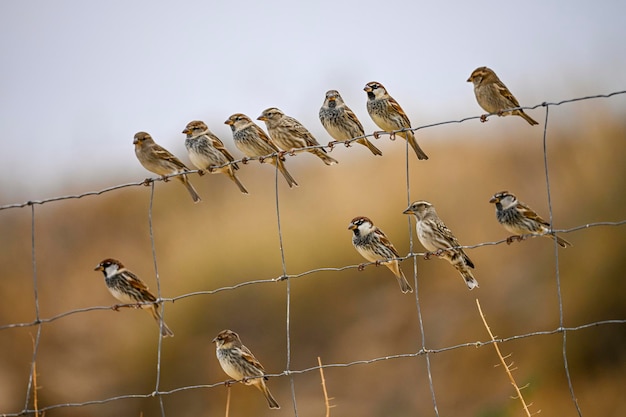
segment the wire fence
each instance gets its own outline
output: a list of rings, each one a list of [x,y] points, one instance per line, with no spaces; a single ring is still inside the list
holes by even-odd
[[[575,327],[566,327],[563,308],[558,245],[554,243],[555,277],[558,297],[559,325],[552,329],[519,334],[505,338],[495,338],[458,344],[435,349],[428,347],[422,317],[422,306],[417,278],[417,259],[431,254],[414,250],[413,234],[414,226],[410,217],[407,222],[410,252],[397,260],[413,260],[414,294],[417,317],[421,333],[421,344],[415,352],[403,354],[395,354],[343,363],[331,363],[300,369],[292,369],[292,330],[291,325],[292,295],[291,281],[326,272],[335,272],[360,269],[373,263],[343,265],[335,267],[321,267],[290,275],[286,268],[281,219],[278,169],[275,172],[275,210],[282,269],[280,275],[263,279],[252,280],[208,290],[191,292],[168,298],[162,297],[152,220],[155,183],[169,178],[151,178],[141,181],[116,185],[96,191],[85,192],[81,194],[67,195],[0,206],[0,212],[18,209],[30,209],[32,275],[35,317],[33,321],[0,324],[0,332],[18,328],[34,328],[36,332],[33,338],[33,350],[23,406],[22,410],[14,412],[0,410],[1,416],[12,417],[31,415],[42,415],[52,410],[110,403],[127,399],[158,398],[161,416],[167,416],[162,398],[185,391],[209,389],[224,385],[222,382],[211,384],[189,385],[167,390],[161,389],[162,335],[158,340],[154,388],[152,392],[129,394],[80,402],[71,402],[38,406],[37,401],[36,366],[40,350],[42,329],[51,323],[89,312],[114,309],[132,305],[94,306],[70,310],[48,317],[41,317],[38,291],[37,250],[36,207],[62,201],[98,196],[130,187],[151,187],[148,215],[149,230],[157,287],[158,302],[171,303],[194,297],[238,290],[248,286],[258,286],[282,281],[286,281],[286,312],[285,317],[286,351],[287,355],[285,369],[279,373],[266,375],[279,378],[289,378],[293,415],[298,416],[299,410],[295,388],[294,376],[324,369],[367,365],[379,362],[420,356],[425,358],[433,411],[436,416],[440,415],[430,359],[432,355],[469,348],[474,348],[505,343],[523,339],[559,334],[562,338],[562,361],[572,402],[579,416],[583,417],[583,411],[578,403],[570,369],[567,350],[568,334],[599,326],[626,326],[626,319],[614,319],[589,322]],[[591,100],[604,99],[626,94],[626,90],[612,93],[575,98],[556,102],[546,102],[530,107],[519,107],[518,109],[545,108],[543,139],[543,161],[550,225],[553,220],[550,169],[547,147],[551,107]],[[626,225],[626,219],[617,221],[600,221],[552,231],[565,234],[586,229],[604,227],[618,227]],[[331,149],[335,146],[349,146],[358,139],[386,135],[393,141],[396,132],[378,132],[354,138],[348,141],[307,147],[301,150],[317,148]],[[415,131],[471,121],[484,116],[473,116],[455,120],[451,120],[419,126],[411,129]],[[406,203],[411,204],[409,159],[413,156],[406,143]],[[270,157],[291,157],[295,153],[281,152],[258,158],[243,158],[229,163],[248,163],[255,159],[261,162]],[[475,249],[487,246],[509,244],[506,238],[460,247],[466,249]]]

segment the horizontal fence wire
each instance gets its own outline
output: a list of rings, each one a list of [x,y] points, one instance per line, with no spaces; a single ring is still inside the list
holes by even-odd
[[[295,390],[294,376],[331,368],[341,368],[373,364],[377,362],[422,356],[426,357],[429,382],[435,416],[439,416],[429,356],[471,347],[474,348],[524,339],[559,334],[563,337],[563,363],[571,396],[578,414],[582,416],[573,387],[569,370],[566,346],[568,333],[577,332],[594,327],[626,324],[626,320],[614,319],[591,322],[573,327],[565,327],[560,285],[558,251],[555,243],[556,276],[559,308],[559,327],[515,335],[508,337],[469,342],[437,348],[427,348],[421,316],[416,260],[420,257],[429,257],[433,253],[413,251],[413,236],[410,232],[410,252],[397,260],[413,259],[416,307],[422,335],[421,344],[415,351],[341,363],[332,363],[301,369],[291,369],[291,301],[290,280],[307,278],[311,275],[350,270],[358,270],[379,264],[372,262],[332,267],[320,267],[297,273],[289,273],[285,260],[280,215],[280,197],[278,191],[278,170],[275,171],[275,193],[276,217],[281,256],[282,275],[243,282],[210,290],[190,292],[173,297],[161,297],[160,284],[152,221],[152,206],[154,194],[154,183],[183,173],[112,186],[100,190],[4,205],[0,206],[0,211],[30,207],[31,213],[31,251],[34,289],[35,319],[28,322],[0,324],[0,332],[18,328],[36,328],[30,372],[23,409],[17,412],[0,414],[7,417],[30,415],[39,415],[55,409],[83,407],[125,400],[158,397],[161,417],[166,415],[162,398],[185,391],[209,389],[223,386],[224,382],[183,386],[169,390],[160,390],[162,334],[158,338],[155,389],[150,393],[127,394],[103,399],[47,405],[42,407],[32,408],[31,401],[36,394],[35,377],[35,368],[43,326],[73,316],[92,312],[138,306],[126,304],[107,306],[93,306],[66,311],[50,317],[41,317],[39,310],[36,261],[35,231],[36,206],[69,200],[101,195],[130,187],[151,186],[148,216],[149,231],[157,285],[157,303],[173,303],[179,300],[236,290],[245,287],[286,281],[286,318],[287,352],[285,371],[267,375],[273,377],[286,377],[290,379],[291,397],[294,416],[298,415]],[[301,148],[294,152],[278,152],[259,158],[242,158],[224,165],[239,163],[246,164],[253,160],[261,162],[269,158],[293,156],[300,152],[316,148],[331,149],[336,146],[349,146],[358,139],[376,137],[386,133],[393,140],[396,134],[405,130],[420,130],[451,124],[456,124],[478,119],[483,120],[485,115],[439,122],[391,132],[376,132],[341,142],[332,141],[327,144]],[[527,109],[546,108],[543,138],[545,148],[543,153],[550,221],[552,217],[549,170],[546,147],[548,130],[549,108],[582,101],[606,98],[626,94],[626,90],[611,93],[580,97],[554,102],[546,102],[530,107],[520,107],[515,109]],[[565,234],[585,229],[604,227],[618,227],[626,225],[626,219],[615,221],[601,221],[579,225],[565,229],[553,229],[552,233]],[[458,247],[465,249],[471,249],[512,243],[508,238]],[[410,204],[409,148],[406,142],[407,200]],[[408,225],[411,232],[413,227],[409,218]],[[537,236],[529,235],[522,238],[533,238]],[[199,170],[190,170],[186,173],[193,173]]]

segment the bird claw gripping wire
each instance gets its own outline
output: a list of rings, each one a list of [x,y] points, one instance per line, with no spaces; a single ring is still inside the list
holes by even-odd
[[[359,272],[360,271],[363,271],[365,268],[366,264],[362,263],[360,264],[359,264],[357,268]]]
[[[244,156],[241,160],[241,163],[245,165],[248,164],[248,163],[250,159],[251,158],[245,157]]]
[[[506,239],[507,244],[509,245],[514,242],[513,241],[517,240],[519,242],[523,241],[526,238],[522,235],[512,235]]]
[[[480,116],[480,119],[481,123],[484,123],[488,121],[487,116],[488,118],[488,114],[484,114]]]

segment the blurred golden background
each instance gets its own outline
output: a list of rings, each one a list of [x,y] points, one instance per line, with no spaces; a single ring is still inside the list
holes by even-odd
[[[244,197],[225,176],[189,177],[204,201],[196,206],[178,182],[156,182],[152,218],[161,294],[165,298],[282,276],[273,167],[250,162],[238,175],[251,194]],[[349,220],[358,215],[368,216],[386,233],[403,256],[409,253],[409,236],[413,234],[414,252],[423,252],[403,211],[407,205],[405,141],[383,137],[376,142],[385,155],[375,158],[363,146],[337,147],[330,154],[341,162],[329,168],[308,153],[287,159],[287,166],[301,187],[289,190],[282,177],[278,178],[278,195],[287,275],[319,268],[355,265],[364,261],[352,247]],[[542,125],[533,128],[517,117],[492,118],[485,124],[474,121],[418,131],[417,140],[431,159],[419,162],[409,150],[410,200],[429,200],[464,246],[499,240],[509,236],[497,222],[489,199],[496,191],[509,190],[547,219],[548,211],[542,140],[545,113],[539,108],[530,112]],[[559,326],[559,296],[556,285],[554,244],[548,239],[539,238],[508,244],[468,249],[480,288],[469,293],[458,273],[444,260],[418,258],[418,292],[427,349],[436,349],[489,339],[475,305],[478,298],[493,332],[499,337],[553,330]],[[105,257],[117,257],[157,292],[148,221],[150,187],[129,187],[99,196],[35,205],[35,261],[41,319],[76,309],[116,304],[94,266]],[[402,295],[392,274],[384,267],[367,266],[362,272],[352,269],[312,273],[290,280],[291,370],[316,366],[318,355],[324,364],[344,363],[418,351],[422,348],[415,294]],[[70,315],[42,326],[37,365],[38,407],[103,399],[130,394],[148,394],[155,390],[158,329],[148,314],[133,309],[102,310]],[[165,319],[176,335],[162,342],[160,391],[227,380],[216,359],[211,339],[225,327],[236,331],[270,374],[286,369],[287,282],[283,281],[188,297],[165,304]],[[547,151],[555,229],[563,229],[600,221],[617,221],[626,219],[626,119],[615,111],[615,102],[596,100],[550,108]],[[626,226],[589,228],[564,235],[575,246],[557,252],[565,327],[626,317],[626,282],[623,266]],[[424,355],[324,370],[334,416],[381,416],[434,415]],[[440,415],[471,416],[517,416],[523,413],[492,346],[448,350],[430,356],[434,390]],[[584,415],[626,415],[626,325],[614,323],[567,333],[567,353],[574,392]],[[499,345],[515,364],[514,375],[532,411],[547,415],[576,415],[564,371],[562,333],[524,338]],[[0,211],[1,326],[35,320],[31,247],[31,207]],[[24,404],[36,327],[0,329],[0,413],[19,413]],[[283,409],[270,412],[260,392],[240,384],[231,387],[230,416],[294,415],[289,377],[271,378],[268,385]],[[167,416],[223,416],[227,390],[222,387],[186,390],[162,398]],[[118,400],[104,404],[48,410],[45,416],[160,416],[158,398]],[[318,370],[293,376],[298,416],[322,416],[324,405]],[[401,265],[413,287],[412,260]],[[116,184],[113,175],[88,190]]]

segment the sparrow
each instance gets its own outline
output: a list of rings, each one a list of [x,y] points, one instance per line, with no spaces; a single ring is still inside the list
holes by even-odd
[[[389,132],[406,128],[410,129],[411,125],[408,117],[395,99],[389,95],[384,86],[376,81],[373,81],[366,84],[364,90],[367,94],[367,111],[374,122],[377,126],[385,131]],[[396,134],[406,139],[416,154],[419,160],[427,160],[428,157],[416,142],[415,135],[412,130],[402,131]]]
[[[506,242],[510,243],[515,238],[521,240],[523,235],[527,234],[538,235],[542,235],[554,239],[561,247],[565,248],[573,245],[566,240],[551,233],[551,228],[549,223],[542,218],[533,210],[522,202],[519,201],[515,195],[506,191],[502,191],[495,194],[488,202],[495,204],[497,221],[507,230],[515,235],[508,238]]]
[[[375,226],[371,220],[366,217],[360,216],[354,218],[350,223],[348,229],[353,231],[352,242],[358,253],[370,262],[376,262],[376,264],[383,264],[389,268],[395,275],[403,293],[413,292],[413,290],[407,281],[400,267],[397,259],[400,255],[381,229]]]
[[[301,148],[320,145],[315,138],[299,121],[292,117],[286,115],[277,108],[273,107],[265,110],[262,113],[257,119],[265,122],[269,134],[272,140],[277,146],[290,153],[294,153],[297,148]],[[337,164],[339,162],[328,155],[325,149],[321,148],[307,149],[307,151],[318,157],[327,165]]]
[[[426,201],[415,201],[402,213],[415,215],[416,223],[416,230],[418,238],[421,244],[429,251],[448,260],[459,272],[464,279],[467,285],[470,290],[479,286],[470,269],[474,268],[474,264],[460,246],[459,242],[448,228],[438,216],[433,205]]]
[[[105,279],[105,284],[112,295],[118,300],[125,304],[138,304],[138,306],[149,311],[160,327],[162,336],[167,337],[174,336],[174,334],[162,319],[159,310],[156,297],[151,293],[145,283],[132,272],[124,267],[120,261],[110,258],[102,260],[93,270],[103,272]],[[151,304],[140,304],[138,303],[153,303]]]
[[[324,102],[320,110],[319,115],[320,121],[331,137],[338,141],[344,141],[365,135],[363,126],[349,107],[344,102],[338,91],[334,90],[328,90],[326,94]],[[366,138],[359,138],[356,142],[367,147],[374,155],[382,155],[382,152],[377,148]]]
[[[135,153],[137,158],[144,168],[162,177],[164,181],[167,181],[166,176],[185,172],[189,170],[182,162],[168,151],[154,142],[153,138],[147,132],[137,132],[134,137],[133,143],[135,146]],[[196,191],[187,178],[186,174],[175,177],[181,181],[191,195],[195,203],[202,201]]]
[[[248,194],[247,190],[236,176],[234,171],[240,169],[236,163],[230,163],[235,160],[225,147],[222,141],[208,129],[207,125],[201,121],[195,120],[188,123],[182,133],[186,135],[185,146],[188,152],[188,155],[193,165],[200,170],[199,174],[203,176],[205,169],[212,173],[225,173],[236,184],[242,193]]]
[[[263,162],[263,158],[273,153],[281,152],[260,127],[253,122],[247,115],[237,113],[230,116],[224,123],[231,127],[234,142],[238,149],[242,152],[249,158],[260,157],[260,161]],[[276,156],[272,156],[270,160],[271,164],[276,165],[288,183],[289,187],[298,186],[296,181],[287,170],[284,164],[284,157]]]
[[[238,334],[230,330],[223,330],[211,341],[216,344],[216,355],[221,367],[228,376],[247,385],[253,385],[263,393],[271,409],[278,409],[281,408],[268,389],[265,381],[269,379],[265,375],[264,368],[247,347],[243,345]]]
[[[519,102],[497,76],[494,71],[486,67],[479,67],[473,71],[467,81],[473,83],[475,96],[478,103],[486,112],[498,114],[500,116],[512,115],[511,114],[520,116],[526,120],[530,125],[535,125],[539,124],[521,109],[511,111],[503,112],[504,110],[512,108],[520,107]],[[486,115],[482,115],[480,121],[486,121]]]

